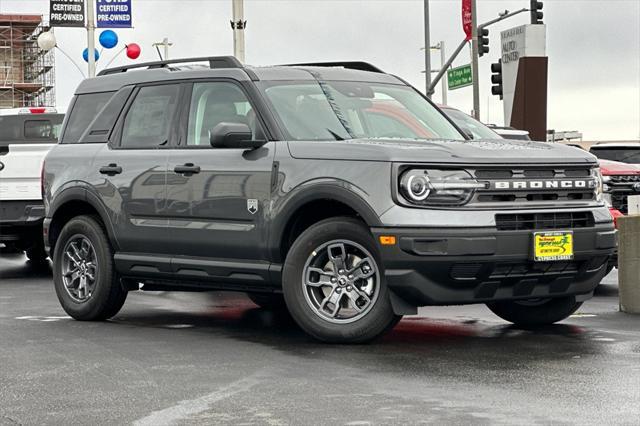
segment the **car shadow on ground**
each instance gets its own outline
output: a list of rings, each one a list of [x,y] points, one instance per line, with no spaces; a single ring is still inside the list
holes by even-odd
[[[13,253],[7,254],[5,253],[0,255],[0,281],[4,279],[18,279],[22,278],[27,279],[52,277],[52,271],[51,262],[47,260],[36,262],[29,260],[21,253]]]
[[[595,331],[572,325],[560,324],[534,329],[526,329],[507,324],[465,319],[442,319],[423,317],[406,317],[390,332],[374,342],[361,345],[334,345],[317,342],[301,330],[286,311],[273,311],[255,307],[251,302],[238,300],[239,296],[234,294],[232,303],[219,302],[200,312],[171,312],[144,311],[124,312],[114,318],[112,322],[142,327],[165,328],[182,333],[198,333],[211,334],[213,343],[219,335],[248,343],[262,344],[272,349],[295,355],[314,358],[320,356],[342,362],[347,362],[339,357],[349,354],[349,363],[367,362],[373,357],[377,363],[389,364],[387,368],[392,369],[401,368],[408,360],[424,369],[428,360],[451,364],[465,362],[480,368],[484,365],[510,364],[519,359],[543,361],[599,354],[604,350],[602,342],[594,340]]]

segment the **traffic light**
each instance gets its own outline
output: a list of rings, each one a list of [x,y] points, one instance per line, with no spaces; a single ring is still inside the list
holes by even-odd
[[[485,53],[489,53],[489,30],[481,27],[478,31],[479,38],[478,41],[478,48],[479,56],[482,57]]]
[[[491,79],[492,84],[491,91],[492,94],[500,97],[500,99],[503,99],[502,71],[502,61],[500,60],[496,63],[491,63],[491,70],[492,74]]]
[[[541,10],[543,9],[543,5],[542,1],[532,0],[530,0],[530,6],[531,24],[543,24],[542,20],[543,18],[543,13]]]

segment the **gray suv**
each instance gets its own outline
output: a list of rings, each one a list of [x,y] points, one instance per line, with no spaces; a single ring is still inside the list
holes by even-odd
[[[247,292],[260,307],[286,307],[300,327],[316,338],[331,342],[364,342],[392,328],[403,315],[416,314],[418,306],[484,303],[501,318],[523,326],[550,324],[570,316],[589,296],[603,277],[617,241],[611,217],[601,198],[601,180],[595,157],[570,147],[546,143],[467,139],[463,132],[426,98],[401,79],[362,62],[307,64],[267,67],[245,67],[233,57],[214,57],[142,64],[108,70],[80,84],[63,127],[60,143],[46,156],[43,177],[45,207],[44,240],[54,262],[55,289],[64,310],[77,320],[102,320],[116,315],[131,290],[201,291],[219,289]]]

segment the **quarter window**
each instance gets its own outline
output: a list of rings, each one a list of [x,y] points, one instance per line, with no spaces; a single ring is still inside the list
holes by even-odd
[[[80,142],[80,138],[90,124],[106,104],[112,96],[114,92],[103,92],[101,93],[94,93],[78,95],[71,111],[62,139],[62,143],[76,143]]]
[[[121,146],[127,148],[157,148],[167,144],[169,139],[172,120],[178,104],[179,86],[175,84],[144,87],[140,89],[125,118],[122,135]]]

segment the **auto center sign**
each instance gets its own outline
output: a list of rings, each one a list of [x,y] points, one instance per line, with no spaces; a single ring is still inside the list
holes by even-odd
[[[97,28],[132,28],[131,0],[96,0],[96,8]]]
[[[50,6],[49,23],[51,27],[85,27],[85,7],[84,0],[50,0]]]

